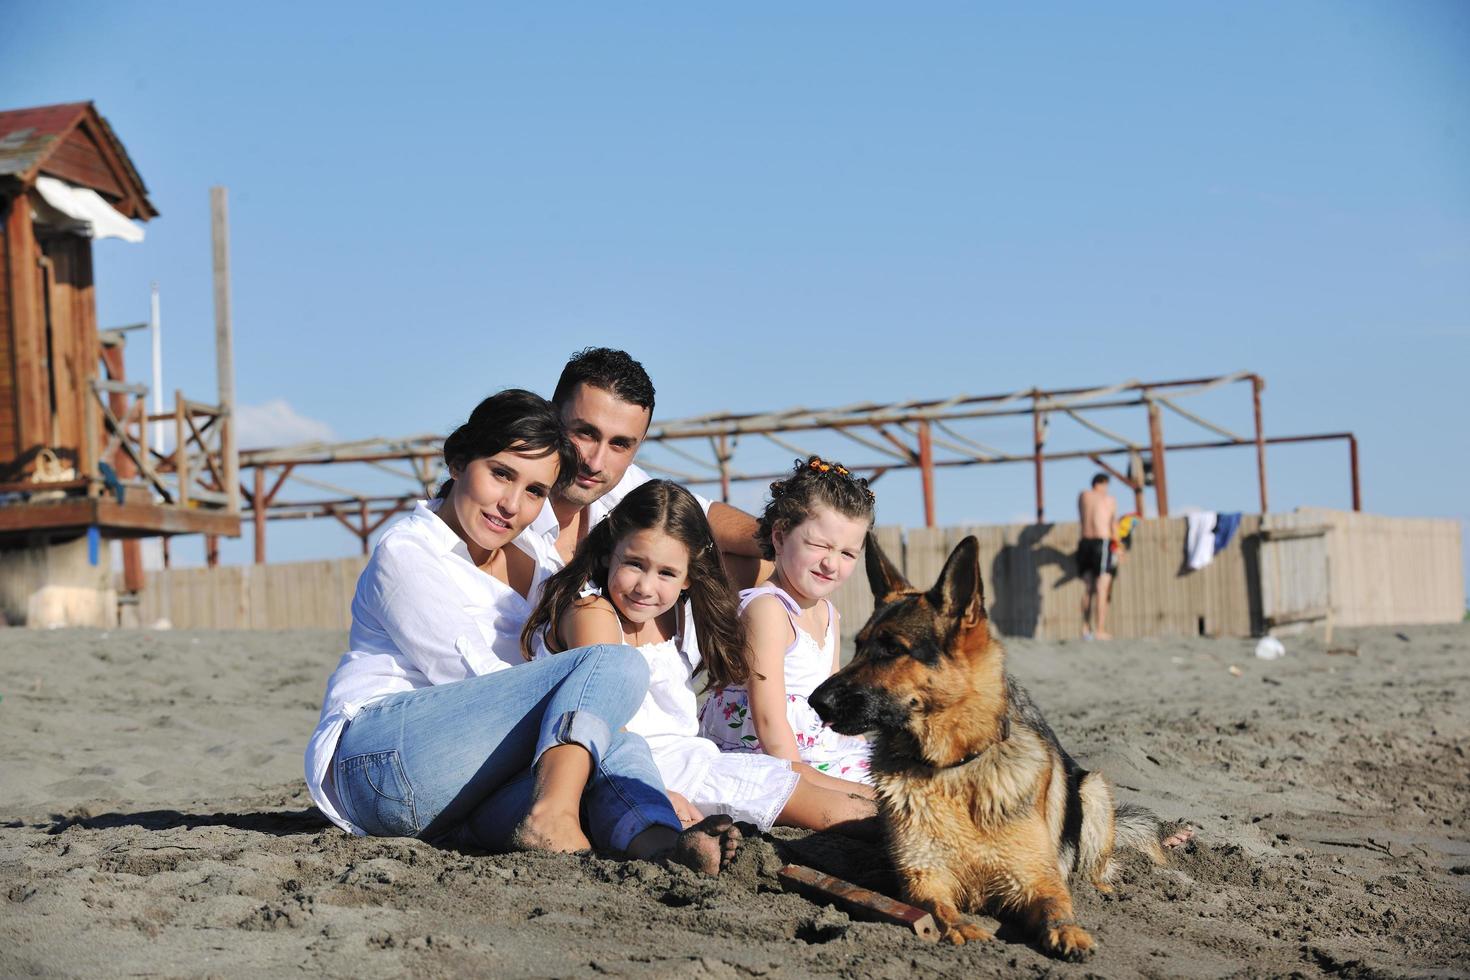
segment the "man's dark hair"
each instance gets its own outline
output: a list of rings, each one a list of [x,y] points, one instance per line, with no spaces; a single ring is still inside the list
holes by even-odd
[[[1094,487],[1110,482],[1110,478],[1108,474],[1099,472],[1092,478],[1091,485]]]
[[[553,404],[560,408],[566,404],[578,384],[586,384],[610,393],[620,400],[648,409],[651,415],[655,401],[655,390],[650,378],[640,363],[622,350],[594,347],[584,349],[574,354],[567,363],[557,383],[552,399]]]

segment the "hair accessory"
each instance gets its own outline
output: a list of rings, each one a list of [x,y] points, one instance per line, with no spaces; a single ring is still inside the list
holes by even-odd
[[[819,473],[824,474],[831,472],[835,472],[838,476],[847,477],[851,476],[850,470],[838,463],[830,463],[822,459],[818,456],[811,456],[807,465],[811,469]]]
[[[858,485],[864,492],[870,502],[876,498],[869,488],[866,480],[856,477],[842,464],[827,461],[816,455],[811,455],[807,461],[806,468],[818,475],[824,477],[836,477],[848,480]]]

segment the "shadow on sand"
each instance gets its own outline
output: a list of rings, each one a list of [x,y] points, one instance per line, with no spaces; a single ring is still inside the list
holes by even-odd
[[[280,837],[316,833],[333,825],[314,807],[298,810],[235,812],[220,812],[208,814],[188,813],[170,809],[149,810],[132,813],[112,812],[95,815],[71,815],[53,814],[47,834],[56,835],[72,827],[87,829],[109,829],[133,826],[152,831],[218,826],[269,834]]]

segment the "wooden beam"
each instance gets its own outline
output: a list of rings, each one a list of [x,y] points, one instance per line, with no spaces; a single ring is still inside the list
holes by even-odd
[[[156,504],[119,504],[111,497],[74,497],[52,503],[0,505],[0,535],[42,530],[55,531],[74,530],[80,533],[93,524],[111,536],[205,533],[236,537],[240,534],[240,518],[221,511]]]
[[[17,449],[21,455],[50,443],[49,379],[47,369],[45,326],[41,271],[38,265],[40,254],[31,217],[30,195],[23,191],[11,199],[5,225],[7,268],[3,271],[7,279],[15,368]]]
[[[776,873],[783,886],[796,891],[819,903],[836,905],[851,917],[897,925],[911,932],[925,942],[937,942],[941,936],[930,913],[870,890],[801,865],[785,865]]]
[[[202,431],[195,426],[192,413],[185,412],[184,417],[193,436],[194,443],[199,446],[202,460],[218,485],[222,487],[227,486],[220,467],[205,440]]]
[[[117,446],[135,465],[138,471],[146,478],[166,501],[172,501],[172,496],[160,477],[127,438],[118,438]],[[107,425],[112,432],[122,434],[124,424],[114,416],[107,403],[98,391],[97,399]],[[93,416],[90,407],[86,417],[90,420]],[[88,426],[89,430],[95,426],[89,421]]]
[[[239,465],[234,418],[235,396],[229,268],[228,203],[226,187],[211,187],[211,204],[217,368],[219,391],[221,427],[221,453],[223,465],[222,489],[228,497],[227,509],[237,515],[240,511],[238,471]]]

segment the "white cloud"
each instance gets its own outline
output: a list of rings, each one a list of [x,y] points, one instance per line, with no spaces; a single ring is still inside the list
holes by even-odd
[[[335,437],[331,426],[325,422],[299,415],[285,399],[275,399],[259,405],[241,405],[236,410],[236,444],[241,449],[271,448],[318,441],[333,441]]]

